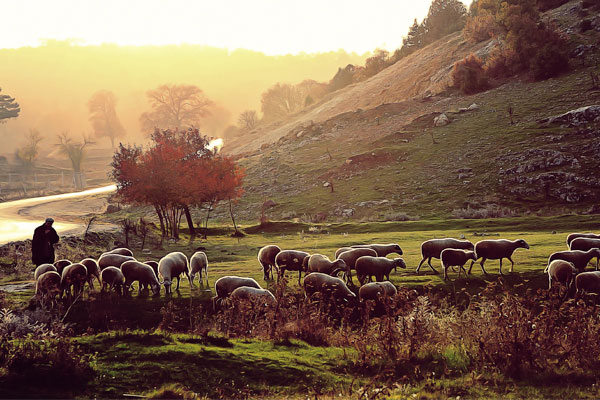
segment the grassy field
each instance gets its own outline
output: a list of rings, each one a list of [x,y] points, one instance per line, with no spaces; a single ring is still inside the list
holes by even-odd
[[[120,397],[126,394],[146,395],[166,385],[210,398],[320,398],[324,395],[345,398],[446,398],[451,396],[521,398],[576,397],[598,397],[594,376],[583,374],[567,379],[568,385],[557,385],[554,378],[539,376],[539,380],[508,378],[496,372],[473,372],[469,366],[472,362],[452,346],[411,356],[409,364],[397,364],[391,373],[376,362],[368,368],[359,363],[361,348],[345,337],[347,330],[335,325],[327,328],[329,344],[325,346],[294,339],[277,340],[212,331],[209,327],[231,318],[214,316],[209,306],[210,290],[202,287],[190,288],[187,281],[182,281],[181,288],[170,297],[153,298],[134,292],[131,298],[101,298],[94,294],[77,303],[64,317],[74,338],[68,340],[88,357],[95,373],[84,385],[29,386],[23,388],[18,379],[5,375],[0,395],[4,397]],[[247,226],[244,238],[232,238],[226,229],[215,229],[207,240],[191,239],[184,234],[179,242],[165,242],[163,249],[153,249],[151,254],[135,253],[139,259],[156,259],[170,251],[182,251],[190,255],[199,248],[208,254],[210,289],[219,277],[226,275],[250,276],[275,292],[275,282],[265,282],[255,255],[261,246],[271,243],[286,249],[299,249],[332,257],[336,249],[349,244],[397,242],[402,246],[408,269],[392,273],[391,280],[396,286],[413,289],[422,294],[434,292],[452,304],[459,305],[466,294],[480,294],[489,283],[498,281],[498,261],[488,261],[486,268],[490,274],[485,277],[476,264],[470,277],[457,280],[455,273],[450,272],[451,281],[444,282],[442,275],[434,275],[426,266],[418,276],[414,270],[420,259],[420,242],[432,238],[464,236],[474,242],[486,238],[524,238],[531,246],[530,250],[518,250],[514,257],[516,264],[512,275],[505,263],[503,288],[520,296],[547,286],[547,278],[543,271],[549,254],[566,248],[566,234],[575,231],[597,230],[598,221],[596,217],[567,215],[559,217],[528,217],[487,220],[435,220],[386,223],[340,224],[297,224],[277,221],[263,226]],[[28,308],[32,290],[5,294],[0,300],[15,310]],[[295,274],[290,274],[286,293],[296,296],[301,295]],[[37,366],[29,372],[44,375]],[[14,282],[16,278],[4,277],[3,282]],[[441,271],[437,260],[432,265]]]

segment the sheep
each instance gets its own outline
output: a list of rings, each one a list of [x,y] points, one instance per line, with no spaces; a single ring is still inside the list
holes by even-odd
[[[310,255],[306,252],[294,250],[283,250],[276,255],[275,260],[275,264],[278,271],[278,279],[285,276],[285,271],[298,271],[298,282],[300,285],[300,282],[302,271],[305,271],[307,267],[308,258]]]
[[[357,299],[356,295],[349,289],[342,279],[318,272],[313,272],[306,275],[303,284],[304,286],[305,296],[310,299],[315,293],[320,293],[324,296],[332,298],[337,302],[344,302],[353,305]]]
[[[427,260],[427,263],[434,273],[438,273],[432,265],[430,260],[433,258],[440,259],[442,251],[449,248],[454,249],[459,249],[473,251],[474,247],[473,243],[467,240],[462,240],[451,238],[445,238],[443,239],[432,239],[422,242],[421,247],[422,259],[416,269],[416,273],[418,273],[423,263]]]
[[[40,275],[41,275],[46,272],[51,271],[57,272],[57,270],[55,266],[51,264],[47,264],[42,264],[38,266],[35,270],[34,275],[34,280],[35,278],[36,282]]]
[[[467,271],[463,269],[465,264],[468,260],[477,260],[477,254],[473,251],[450,248],[447,248],[442,251],[440,256],[441,262],[442,267],[444,271],[444,280],[448,280],[448,276],[447,272],[449,266],[458,266],[459,268],[458,274],[460,279],[461,271],[465,271],[465,276]]]
[[[355,270],[355,265],[357,259],[363,256],[370,256],[377,257],[377,253],[375,250],[368,248],[349,248],[349,250],[343,252],[336,256],[336,258],[343,260],[346,264],[351,270]]]
[[[55,305],[57,300],[57,295],[59,298],[62,294],[61,280],[61,276],[55,271],[46,271],[39,276],[36,281],[35,294],[39,299],[43,308],[46,301],[49,300],[52,308]]]
[[[82,260],[81,259],[80,264],[82,264],[86,267],[87,271],[87,281],[90,288],[94,290],[93,281],[94,276],[100,285],[100,270],[97,261],[91,258],[86,258]]]
[[[332,276],[336,276],[340,272],[344,272],[346,277],[347,282],[352,282],[351,270],[346,264],[344,260],[338,259],[331,261],[327,256],[319,254],[313,254],[308,258],[306,273],[317,272],[325,273]]]
[[[390,259],[383,257],[362,256],[355,262],[357,278],[362,286],[368,277],[371,282],[371,276],[375,276],[377,281],[381,281],[385,278],[389,280],[389,277],[391,270],[397,267],[406,269],[406,264],[402,258]]]
[[[583,272],[591,259],[595,257],[597,260],[596,270],[598,270],[598,260],[600,257],[600,249],[594,248],[587,251],[577,250],[566,251],[556,252],[551,255],[548,260],[548,265],[555,260],[564,260],[573,263],[578,272]]]
[[[275,259],[277,254],[281,252],[281,248],[275,245],[268,245],[261,248],[258,253],[258,260],[263,270],[263,279],[266,280],[273,279],[273,275],[272,271],[274,266],[276,266]]]
[[[70,300],[72,296],[78,296],[82,294],[85,283],[88,279],[88,274],[87,269],[84,265],[79,263],[75,263],[68,266],[63,269],[61,277],[61,286],[62,290],[66,292],[67,298]]]
[[[335,256],[334,256],[336,259],[339,258],[339,255],[347,251],[352,250],[352,247],[340,247],[342,248],[338,248],[335,253]]]
[[[600,239],[588,238],[579,237],[573,240],[571,244],[570,250],[575,251],[573,250],[587,251],[596,248],[596,249],[600,248]],[[599,260],[597,258],[596,269],[598,271],[598,264]]]
[[[392,283],[388,281],[382,282],[375,282],[367,283],[359,288],[359,299],[361,303],[370,300],[374,301],[378,304],[381,300],[381,298],[391,298],[397,294],[397,289]]]
[[[177,285],[175,290],[179,290],[180,282],[180,276],[182,273],[186,275],[191,286],[191,281],[189,273],[189,265],[187,257],[182,252],[171,252],[159,260],[158,270],[163,279],[163,282],[167,295],[172,293],[171,287],[172,279],[177,278]]]
[[[497,240],[483,240],[476,243],[474,250],[478,258],[482,259],[480,263],[482,271],[487,275],[487,273],[484,268],[484,264],[487,259],[500,260],[499,270],[499,274],[503,276],[502,269],[502,259],[507,258],[511,263],[510,273],[513,272],[514,263],[511,257],[515,250],[519,248],[529,249],[530,248],[526,241],[522,239],[512,241],[504,239],[499,239]],[[468,273],[471,274],[472,267],[476,260],[472,260]]]
[[[236,289],[240,287],[249,287],[257,289],[263,289],[253,278],[233,276],[225,276],[218,279],[215,283],[215,287],[216,295],[212,299],[213,309],[217,310],[216,309],[219,303],[230,296],[231,293]]]
[[[139,282],[138,291],[138,295],[144,286],[149,286],[155,296],[160,295],[160,284],[156,275],[151,267],[144,263],[133,260],[123,262],[120,269],[125,279],[124,287],[127,289],[131,289],[133,282],[137,281]]]
[[[120,255],[133,257],[134,255],[132,251],[130,249],[126,248],[116,248],[114,249],[109,251],[102,254],[102,255],[109,254],[116,254]]]
[[[576,239],[577,238],[585,238],[600,239],[600,234],[588,233],[572,233],[567,236],[566,242],[568,247],[570,248],[572,241]]]
[[[117,254],[102,254],[98,260],[98,265],[101,271],[107,267],[111,266],[119,268],[125,261],[135,260],[135,258],[130,256],[126,256]]]
[[[559,259],[555,259],[549,264],[544,271],[548,273],[549,283],[548,290],[552,290],[552,284],[553,280],[563,284],[566,286],[567,290],[565,294],[565,299],[568,294],[574,281],[578,271],[574,264],[571,262]]]
[[[378,257],[385,257],[389,254],[395,253],[399,255],[403,255],[402,250],[398,244],[391,243],[389,244],[378,244],[356,245],[352,245],[351,248],[371,248],[377,252]]]
[[[250,301],[253,305],[260,306],[264,306],[271,307],[276,305],[277,301],[275,297],[269,290],[246,286],[241,286],[232,291],[229,297],[231,300],[236,302],[241,300],[245,300]]]
[[[576,295],[578,296],[586,292],[600,294],[600,271],[590,271],[588,272],[583,272],[579,274],[575,277]]]
[[[157,261],[149,260],[148,261],[144,261],[144,263],[150,266],[154,271],[156,276],[158,277],[159,273],[158,272],[158,263]]]
[[[122,289],[125,282],[125,278],[121,270],[116,267],[111,266],[104,268],[101,272],[102,292],[104,292],[106,288],[111,288],[115,290],[119,296],[123,293]]]
[[[207,272],[208,266],[208,262],[207,257],[205,253],[200,251],[196,251],[190,259],[190,282],[193,286],[193,281],[197,272],[199,275],[198,282],[202,287],[203,283],[203,274],[206,279],[207,286],[209,285]]]
[[[56,261],[53,265],[55,266],[57,271],[60,274],[58,275],[62,275],[62,272],[65,267],[72,264],[73,263],[69,260],[65,259],[63,259]]]

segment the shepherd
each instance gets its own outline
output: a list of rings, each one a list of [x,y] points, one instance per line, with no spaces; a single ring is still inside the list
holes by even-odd
[[[32,241],[32,262],[37,266],[46,263],[53,264],[55,260],[54,245],[59,242],[59,237],[56,231],[52,226],[54,222],[53,218],[47,218],[43,224],[35,229]]]

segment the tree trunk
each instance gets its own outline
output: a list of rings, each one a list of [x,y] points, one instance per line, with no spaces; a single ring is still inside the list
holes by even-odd
[[[190,207],[186,205],[183,207],[183,211],[184,210],[190,233],[190,235],[195,236],[196,234],[195,228],[194,228],[192,219],[191,214],[189,208]]]
[[[232,208],[232,203],[230,198],[229,200],[229,208],[230,214],[234,227],[234,232],[237,233],[238,233],[238,229],[235,220]]]
[[[156,204],[155,206],[155,210],[157,214],[159,219],[162,236],[163,238],[166,234],[166,231],[162,213],[160,209]]]

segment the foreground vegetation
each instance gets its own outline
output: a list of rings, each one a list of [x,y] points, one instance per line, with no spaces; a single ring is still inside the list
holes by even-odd
[[[276,310],[265,310],[243,303],[215,313],[210,303],[210,287],[190,288],[186,281],[172,297],[150,297],[144,292],[124,298],[88,293],[70,308],[65,303],[52,313],[43,312],[31,299],[32,289],[12,293],[0,292],[0,306],[11,308],[0,315],[0,397],[118,397],[126,394],[232,398],[266,397],[289,398],[333,396],[359,398],[452,397],[598,397],[595,369],[600,359],[595,340],[600,332],[600,311],[592,298],[561,302],[557,291],[546,293],[547,278],[543,273],[548,254],[565,248],[566,232],[595,229],[596,220],[591,216],[565,216],[556,218],[529,217],[508,219],[317,225],[277,223],[245,227],[246,237],[233,239],[227,229],[213,230],[206,240],[185,238],[176,243],[166,242],[149,255],[136,251],[138,259],[158,258],[169,251],[180,250],[189,254],[199,248],[208,254],[210,286],[222,275],[252,276],[275,293],[281,306]],[[255,254],[266,243],[330,255],[341,245],[365,242],[397,242],[403,247],[408,268],[391,275],[393,283],[400,289],[396,298],[384,307],[369,312],[363,308],[339,308],[325,299],[315,303],[305,300],[294,273],[278,284],[264,281]],[[443,282],[440,275],[415,275],[414,269],[420,260],[419,244],[428,238],[461,235],[474,242],[483,236],[526,239],[532,248],[515,254],[515,272],[499,280],[495,262],[488,262],[489,277],[475,267],[470,278]],[[87,240],[64,239],[57,256],[76,260],[84,255],[96,255],[113,244],[116,237],[91,235]],[[17,283],[27,276],[25,256],[9,255],[3,247],[3,282]],[[131,247],[139,249],[139,243],[132,239]]]

